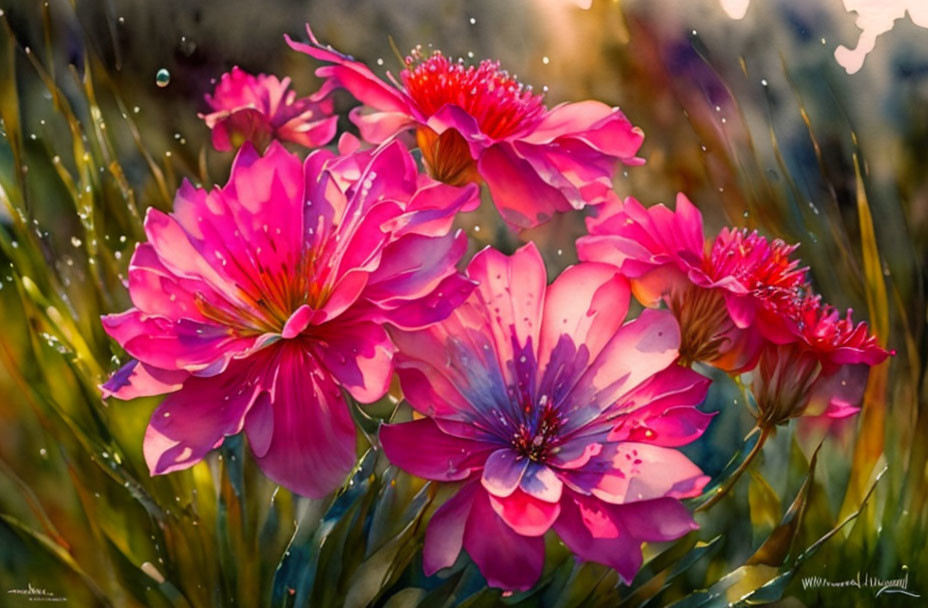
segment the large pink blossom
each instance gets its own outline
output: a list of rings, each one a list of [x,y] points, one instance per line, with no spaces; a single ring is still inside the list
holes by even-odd
[[[796,247],[779,240],[770,241],[756,233],[741,229],[725,228],[708,244],[705,240],[701,213],[684,195],[679,194],[674,212],[661,204],[646,208],[631,196],[623,201],[614,196],[600,206],[598,215],[587,220],[589,235],[577,240],[579,259],[612,264],[631,281],[635,295],[646,307],[665,303],[678,319],[682,331],[681,357],[685,363],[701,361],[728,371],[741,371],[754,367],[764,339],[779,343],[793,341],[791,321],[776,312],[782,303],[794,299],[807,285],[806,273],[791,256]]]
[[[262,74],[253,75],[235,66],[230,72],[223,74],[212,95],[206,95],[206,100],[213,112],[200,116],[212,131],[212,143],[217,150],[224,151],[237,148],[248,140],[261,151],[274,139],[293,142],[309,148],[315,148],[328,144],[335,136],[338,118],[332,115],[333,105],[331,98],[326,94],[299,98],[294,91],[288,90],[290,78],[279,79],[275,76]]]
[[[520,229],[547,222],[554,213],[580,208],[599,201],[610,191],[617,161],[632,165],[644,162],[635,157],[644,136],[618,109],[596,101],[563,104],[547,110],[542,97],[523,85],[492,60],[465,67],[463,60],[454,62],[437,51],[425,58],[417,51],[406,59],[406,67],[400,74],[400,82],[387,83],[376,76],[366,65],[320,44],[307,25],[310,45],[287,39],[291,47],[329,64],[317,69],[316,74],[325,79],[320,95],[341,86],[363,103],[350,114],[365,140],[379,144],[400,133],[414,129],[425,162],[434,178],[454,184],[478,180],[485,181],[505,221]]]
[[[627,282],[609,265],[585,262],[567,269],[548,287],[544,264],[534,244],[528,244],[509,257],[489,248],[478,254],[469,265],[468,275],[480,285],[448,319],[419,332],[395,332],[397,370],[405,398],[425,418],[381,427],[380,438],[387,457],[404,470],[427,479],[462,483],[456,493],[436,511],[426,531],[424,566],[427,575],[452,564],[463,547],[491,585],[507,589],[528,589],[538,580],[544,560],[544,534],[552,528],[579,558],[612,566],[629,582],[642,563],[641,542],[674,540],[697,527],[678,499],[698,495],[708,478],[675,448],[699,438],[711,417],[693,407],[704,399],[709,380],[675,363],[680,336],[676,322],[669,312],[649,310],[624,324],[630,298]]]
[[[384,324],[409,330],[426,327],[446,317],[472,290],[474,285],[454,268],[467,246],[465,235],[448,233],[455,212],[477,204],[476,187],[456,188],[420,176],[409,152],[399,144],[341,157],[321,149],[302,162],[274,141],[262,158],[247,143],[236,156],[227,185],[207,191],[185,183],[178,192],[171,215],[150,208],[144,225],[149,242],[139,245],[130,263],[128,284],[134,308],[102,318],[106,331],[134,358],[104,385],[104,394],[124,398],[169,394],[153,414],[144,439],[144,456],[153,475],[191,467],[229,436],[244,430],[259,465],[271,479],[301,494],[319,498],[338,486],[355,462],[355,433],[343,390],[362,403],[375,401],[386,394],[393,370],[394,346]]]

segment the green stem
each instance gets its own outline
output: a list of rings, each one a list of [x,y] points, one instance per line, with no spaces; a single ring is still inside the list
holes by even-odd
[[[715,494],[708,500],[696,508],[695,512],[703,511],[708,509],[720,500],[731,490],[738,480],[748,468],[761,449],[771,432],[771,427],[765,426],[760,428],[760,434],[754,446],[746,457],[724,484],[717,489]]]

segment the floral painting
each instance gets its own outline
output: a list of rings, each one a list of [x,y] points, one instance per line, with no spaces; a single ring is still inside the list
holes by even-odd
[[[928,427],[924,383],[928,177],[928,13],[919,1],[569,0],[345,2],[13,2],[0,10],[0,388],[0,606],[50,602],[76,606],[523,607],[923,606],[928,599]]]

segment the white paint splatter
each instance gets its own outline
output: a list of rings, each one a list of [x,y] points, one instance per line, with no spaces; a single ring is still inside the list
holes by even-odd
[[[730,18],[737,20],[744,18],[750,4],[750,0],[720,0],[721,5],[723,10],[727,13]]]
[[[842,0],[847,11],[857,13],[856,26],[862,30],[855,49],[850,49],[841,44],[835,51],[835,57],[838,63],[845,68],[848,74],[853,74],[860,70],[866,57],[874,48],[877,37],[893,28],[896,20],[904,18],[907,11],[913,23],[921,27],[928,28],[928,3],[923,0]]]

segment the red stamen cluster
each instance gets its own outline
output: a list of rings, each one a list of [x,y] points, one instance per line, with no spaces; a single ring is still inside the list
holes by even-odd
[[[866,359],[874,359],[874,363],[886,357],[886,351],[879,345],[875,336],[870,333],[866,322],[860,322],[855,325],[852,319],[852,310],[848,309],[843,319],[835,307],[822,302],[821,296],[810,293],[795,303],[793,313],[798,328],[807,344],[822,357],[827,357],[839,349],[853,349],[863,352]]]
[[[763,298],[793,298],[807,285],[806,268],[798,268],[799,260],[790,260],[790,256],[799,245],[789,245],[778,239],[771,242],[755,231],[748,233],[747,229],[731,230],[725,227],[716,239],[707,261],[707,273],[714,279],[730,276],[735,278],[750,291]]]
[[[417,49],[405,59],[407,67],[400,75],[407,93],[426,117],[431,116],[447,104],[457,105],[475,118],[482,132],[491,138],[500,139],[534,125],[540,120],[545,111],[543,96],[534,94],[531,87],[522,85],[517,79],[501,69],[498,61],[483,60],[478,66],[465,66],[462,58],[455,62],[450,60],[437,50],[425,60],[421,55],[421,50]]]

